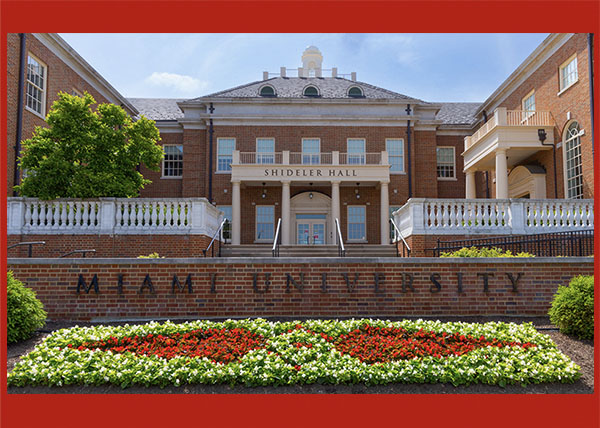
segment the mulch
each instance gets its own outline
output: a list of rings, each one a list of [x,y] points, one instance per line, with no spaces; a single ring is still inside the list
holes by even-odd
[[[186,394],[400,394],[591,394],[594,390],[594,350],[593,341],[579,340],[560,333],[549,321],[548,317],[516,317],[512,318],[492,317],[435,317],[443,321],[487,322],[493,321],[521,322],[532,322],[539,331],[550,336],[560,350],[581,367],[582,377],[573,384],[551,383],[524,386],[518,385],[509,385],[503,388],[499,386],[479,384],[455,387],[450,384],[404,384],[400,383],[372,386],[362,384],[350,385],[322,385],[318,384],[271,387],[248,387],[241,385],[188,385],[177,387],[150,387],[136,386],[123,389],[115,385],[97,386],[74,385],[59,387],[31,386],[23,387],[8,387],[8,393],[15,394]],[[91,323],[48,322],[44,329],[35,333],[34,337],[26,341],[8,345],[7,371],[10,372],[20,357],[30,352],[52,331],[77,325],[82,326],[95,325]],[[276,321],[289,319],[271,318]]]

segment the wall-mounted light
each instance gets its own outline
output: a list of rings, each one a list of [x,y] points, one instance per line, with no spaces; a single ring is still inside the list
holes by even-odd
[[[264,199],[266,198],[266,195],[267,191],[265,187],[264,186],[267,184],[263,182],[262,184],[263,186],[263,189],[261,197]]]
[[[309,194],[309,198],[312,199],[313,198],[313,194],[311,191]]]
[[[541,143],[543,144],[547,137],[547,133],[546,133],[545,129],[538,129],[538,137]]]

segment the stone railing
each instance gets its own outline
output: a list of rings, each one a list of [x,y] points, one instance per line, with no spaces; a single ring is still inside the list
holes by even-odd
[[[594,229],[594,216],[593,199],[577,200],[555,199],[532,200],[522,199],[429,199],[413,198],[393,214],[394,220],[403,236],[420,235],[479,235],[530,234]]]
[[[223,213],[212,205],[204,198],[188,198],[184,199],[168,198],[104,198],[83,200],[79,199],[61,199],[46,201],[33,198],[17,198],[9,197],[7,203],[7,235],[32,234],[197,234],[213,236],[219,226]]]
[[[244,152],[234,151],[232,155],[232,165],[336,165],[388,165],[389,158],[387,151],[371,153],[341,153],[337,151],[318,153],[311,153],[291,152],[287,151],[268,153]]]

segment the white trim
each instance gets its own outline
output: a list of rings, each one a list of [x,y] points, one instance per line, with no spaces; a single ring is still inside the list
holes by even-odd
[[[25,108],[31,112],[35,114],[45,120],[46,115],[46,111],[48,92],[48,67],[46,63],[42,61],[35,55],[28,51],[27,61],[25,73],[25,95]],[[40,65],[43,70],[43,88],[30,81],[28,77],[29,71],[29,58],[33,59],[36,62]],[[32,108],[27,105],[28,92],[27,88],[30,84],[35,88],[42,92],[42,96],[40,101],[41,107],[41,112],[38,112]]]
[[[257,234],[258,236],[258,207],[272,207],[273,209],[273,224],[272,222],[273,230],[273,235],[275,232],[275,205],[257,204],[253,206],[256,208],[254,209],[255,213],[255,229],[254,242],[257,243],[273,242],[274,237],[268,238],[264,238],[258,239]],[[265,223],[263,224],[267,224],[269,223]]]
[[[569,88],[579,81],[579,61],[577,61],[577,53],[574,53],[560,65],[558,69],[559,77],[559,94],[562,93]],[[563,71],[569,64],[575,60],[576,62],[576,66],[575,70],[576,74],[576,79],[572,82],[567,85],[568,86],[563,87]]]
[[[236,150],[237,142],[235,137],[221,137],[217,138],[217,145],[215,153],[216,157],[216,163],[215,161],[216,171],[215,173],[220,173],[231,174],[231,169],[229,170],[220,170],[219,167],[219,146],[220,140],[233,140],[232,160],[233,162],[233,151],[235,151]]]
[[[266,98],[273,97],[277,96],[277,92],[274,86],[270,84],[266,83],[266,84],[261,85],[258,90],[258,96]],[[261,95],[261,91],[266,87],[270,87],[273,91],[273,95]]]
[[[346,92],[346,94],[348,97],[355,98],[361,98],[365,96],[364,94],[364,90],[360,86],[355,84],[356,85],[353,85],[349,86]],[[361,95],[357,96],[350,95],[350,90],[354,88],[360,89]]]
[[[367,205],[348,204],[346,207],[346,226],[347,234],[346,236],[347,242],[367,242]],[[360,207],[364,208],[364,235],[365,235],[363,239],[358,238],[352,239],[350,237],[350,221],[349,216],[350,218],[349,209],[352,207]],[[358,223],[351,223],[354,224],[360,224]]]
[[[404,138],[385,138],[385,150],[387,151],[388,155],[388,161],[390,164],[390,172],[389,170],[390,175],[405,175],[406,173],[406,160],[405,149]],[[397,155],[392,155],[388,149],[388,140],[392,140],[401,141],[402,145],[402,171],[392,171],[391,168],[391,162],[389,162],[390,158],[393,157],[400,157]]]
[[[534,88],[521,99],[521,106],[523,111],[534,111],[536,110],[535,105],[536,107],[535,92],[535,88]],[[533,109],[529,109],[525,107],[525,101],[532,97],[533,95]]]
[[[568,121],[565,125],[563,129],[562,140],[563,150],[562,148],[563,157],[562,155],[563,160],[562,164],[563,168],[563,183],[564,199],[572,200],[577,198],[569,198],[568,194],[567,159],[567,145],[566,143],[569,139],[567,135],[569,127],[574,123],[577,123],[580,127],[580,123],[577,119],[573,119]],[[585,134],[581,128],[576,138],[579,138],[580,144],[580,151],[582,146],[581,137]],[[581,175],[583,180],[583,158],[581,164],[582,173]],[[583,154],[580,155],[583,157]],[[583,198],[583,192],[582,195]]]
[[[576,80],[566,87],[558,92],[557,95],[558,96],[560,96],[572,87],[579,82],[579,79]]]
[[[182,179],[183,177],[183,152],[184,154],[183,148],[184,150],[183,144],[163,144],[162,146],[165,156],[162,161],[161,166],[161,179]],[[164,171],[166,159],[166,152],[165,147],[172,147],[175,146],[175,147],[180,146],[181,148],[182,160],[181,158],[182,171],[182,175],[165,176]]]
[[[453,181],[457,180],[456,169],[456,150],[454,146],[436,146],[436,176],[438,181]],[[437,157],[437,149],[443,149],[452,149],[453,155],[453,176],[451,177],[439,177],[438,175],[437,168],[439,164],[439,161]]]
[[[321,92],[319,88],[315,84],[309,83],[302,89],[302,95],[308,97],[319,97],[321,96]],[[312,95],[305,95],[306,88],[307,89],[309,88],[312,87],[316,89],[317,90],[317,94],[316,96]]]

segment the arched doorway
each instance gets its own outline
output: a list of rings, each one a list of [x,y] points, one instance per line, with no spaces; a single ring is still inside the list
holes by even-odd
[[[311,191],[307,191],[298,194],[290,199],[290,228],[291,226],[290,234],[293,244],[298,245],[320,245],[331,244],[333,241],[331,213],[331,198],[323,193]]]
[[[520,165],[511,170],[508,179],[508,194],[509,198],[521,198],[542,199],[546,199],[546,171],[541,166],[533,165]]]

